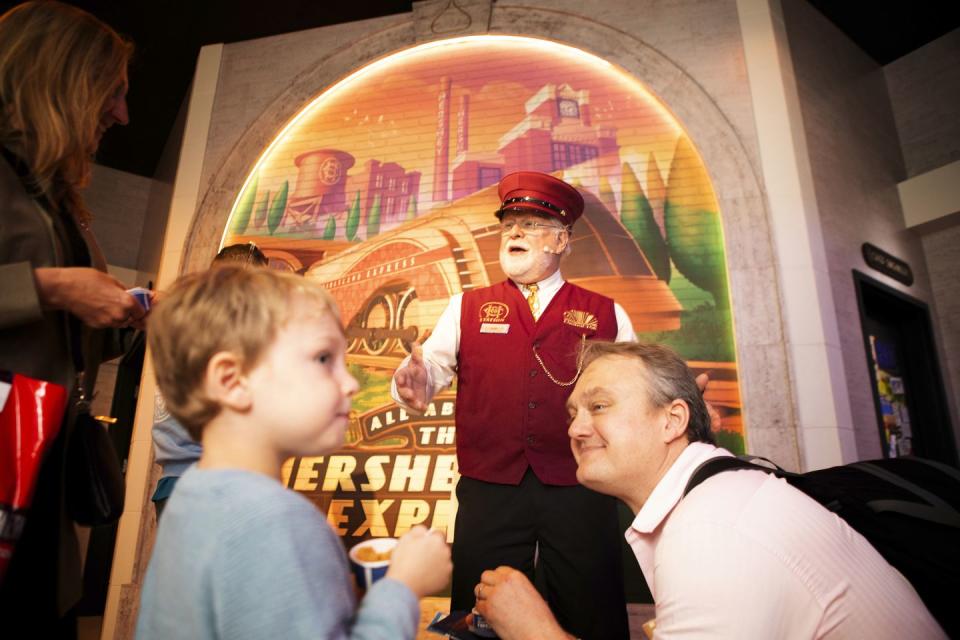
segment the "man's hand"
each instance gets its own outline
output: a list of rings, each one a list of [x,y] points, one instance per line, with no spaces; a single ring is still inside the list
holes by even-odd
[[[142,327],[146,313],[134,297],[127,292],[124,285],[108,274],[86,267],[38,268],[33,271],[41,304],[46,307],[68,311],[86,325],[95,328]]]
[[[427,394],[427,383],[428,379],[427,372],[423,359],[422,344],[414,342],[412,346],[410,359],[407,365],[397,371],[394,378],[396,383],[398,393],[403,402],[416,411],[422,412],[426,410]]]
[[[710,419],[711,431],[715,432],[721,429],[722,422],[721,417],[719,413],[711,403],[705,402]],[[702,394],[706,391],[706,388],[709,383],[709,377],[707,373],[702,373],[696,377],[696,382]]]
[[[481,581],[474,590],[477,597],[476,609],[494,629],[502,640],[572,640],[572,636],[564,632],[554,617],[547,604],[524,574],[510,567],[501,566],[494,570],[485,571],[481,577]]]

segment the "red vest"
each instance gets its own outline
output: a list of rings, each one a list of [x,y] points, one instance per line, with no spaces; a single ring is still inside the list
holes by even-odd
[[[522,294],[512,280],[465,293],[462,298],[457,382],[456,433],[459,470],[462,475],[482,481],[518,485],[529,465],[543,484],[568,486],[577,484],[575,463],[567,434],[568,415],[564,405],[574,386],[561,386],[552,381],[535,356],[534,348],[548,371],[557,381],[568,382],[574,378],[583,335],[588,339],[612,340],[616,338],[617,326],[613,300],[568,283],[564,283],[536,323]]]

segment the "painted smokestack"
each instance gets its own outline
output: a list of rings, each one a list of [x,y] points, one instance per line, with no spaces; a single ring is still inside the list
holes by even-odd
[[[448,200],[449,167],[449,139],[451,79],[445,76],[440,79],[440,90],[438,96],[438,114],[435,156],[433,202],[444,202]]]
[[[463,94],[460,99],[460,103],[458,113],[457,138],[457,155],[465,154],[468,150],[469,122],[469,95]]]

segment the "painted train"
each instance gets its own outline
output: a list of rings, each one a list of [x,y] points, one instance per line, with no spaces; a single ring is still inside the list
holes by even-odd
[[[346,326],[350,353],[363,358],[395,360],[409,352],[410,344],[430,331],[453,294],[498,282],[505,277],[498,263],[500,232],[494,213],[498,205],[496,187],[489,187],[397,226],[362,243],[278,238],[254,238],[271,260],[272,265],[302,273],[322,283],[337,300]],[[673,330],[679,328],[681,306],[665,283],[657,278],[637,244],[607,206],[589,192],[585,192],[585,212],[573,231],[572,253],[563,260],[562,269],[566,280],[616,299],[629,314],[638,332]]]

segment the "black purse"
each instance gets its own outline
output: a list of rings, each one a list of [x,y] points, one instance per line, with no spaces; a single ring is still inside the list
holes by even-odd
[[[66,502],[68,514],[78,524],[86,526],[99,526],[116,522],[123,513],[125,491],[123,474],[119,457],[106,429],[89,413],[89,404],[81,395],[74,424],[67,443],[65,478]]]

